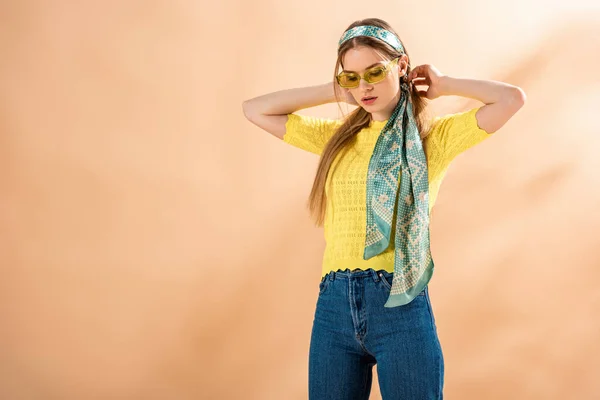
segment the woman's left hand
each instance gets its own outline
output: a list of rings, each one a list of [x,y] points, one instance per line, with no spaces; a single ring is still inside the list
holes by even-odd
[[[427,64],[423,64],[412,69],[408,76],[408,80],[416,86],[428,86],[427,90],[418,90],[419,95],[428,99],[434,99],[443,95],[441,84],[442,80],[445,76],[436,68],[432,65]]]

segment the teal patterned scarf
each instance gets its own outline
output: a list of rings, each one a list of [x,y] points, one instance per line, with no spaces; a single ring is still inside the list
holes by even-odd
[[[408,304],[425,288],[432,276],[434,267],[430,249],[429,216],[429,191],[427,163],[417,124],[414,117],[408,84],[401,83],[401,98],[378,138],[369,165],[367,178],[366,219],[366,238],[363,258],[367,260],[385,251],[390,244],[396,201],[398,205],[396,215],[395,234],[394,271],[390,295],[384,306],[389,308]],[[397,36],[384,29],[373,26],[359,26],[346,31],[340,40],[339,45],[356,36],[369,36],[382,40],[403,54],[404,50]]]

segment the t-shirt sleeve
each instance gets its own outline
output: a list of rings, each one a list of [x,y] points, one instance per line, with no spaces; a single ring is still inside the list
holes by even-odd
[[[341,124],[340,120],[321,118],[290,113],[288,116],[288,120],[286,123],[286,132],[283,137],[283,141],[304,150],[319,155],[321,154],[327,142],[333,135],[337,129]]]
[[[441,154],[445,158],[448,163],[461,153],[483,141],[492,135],[479,126],[476,117],[476,113],[482,107],[477,107],[468,111],[436,117],[432,122],[430,136],[428,140]]]

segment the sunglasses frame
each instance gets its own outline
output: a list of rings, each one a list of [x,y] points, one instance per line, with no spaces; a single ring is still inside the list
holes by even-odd
[[[395,58],[387,61],[379,65],[373,67],[364,72],[362,75],[355,72],[342,72],[335,77],[340,87],[350,89],[359,87],[361,78],[362,79],[371,84],[375,84],[381,82],[386,78],[390,71],[390,66],[397,63],[400,57]],[[370,81],[367,77],[369,73],[378,68],[383,68],[384,75],[381,79],[375,82]],[[358,79],[355,85],[347,86],[349,85],[344,86],[340,81],[342,76],[355,76],[360,79]]]

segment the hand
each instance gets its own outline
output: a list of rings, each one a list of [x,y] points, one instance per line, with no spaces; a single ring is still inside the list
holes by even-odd
[[[438,69],[433,66],[428,64],[424,64],[416,67],[409,73],[408,78],[409,82],[411,82],[416,86],[428,86],[427,90],[418,90],[419,95],[427,98],[428,99],[434,99],[443,95],[442,81],[445,76]]]
[[[354,98],[348,89],[342,88],[339,85],[336,80],[334,80],[334,84],[336,88],[335,90],[339,93],[341,94],[341,100],[346,103],[349,104],[354,105],[358,105]]]
[[[358,105],[353,96],[350,92],[349,90],[344,90],[344,94],[345,98],[344,101],[349,104],[354,105]]]

